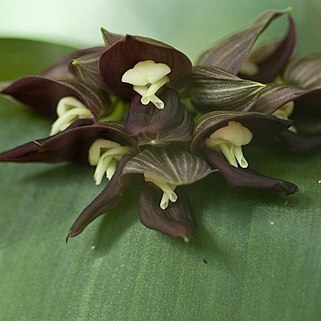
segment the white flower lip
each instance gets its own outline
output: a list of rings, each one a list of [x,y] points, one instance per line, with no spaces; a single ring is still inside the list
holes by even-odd
[[[210,137],[205,140],[205,144],[210,148],[220,150],[224,155],[230,164],[235,167],[239,166],[243,168],[248,167],[248,163],[243,154],[242,146],[249,144],[253,137],[251,131],[240,123],[235,121],[229,121],[227,126],[220,128],[210,135]]]
[[[159,109],[164,108],[164,104],[161,99],[156,96],[157,91],[167,83],[170,81],[167,75],[171,72],[170,67],[163,63],[156,63],[152,60],[145,60],[137,63],[133,68],[128,70],[123,74],[122,78],[122,82],[128,83],[133,85],[133,90],[142,95],[141,102],[144,106],[151,102]]]
[[[106,175],[107,179],[110,180],[114,174],[116,170],[118,163],[122,158],[125,155],[130,153],[130,146],[123,146],[116,142],[104,139],[96,139],[90,147],[88,153],[88,158],[89,164],[96,167],[94,178],[96,185],[100,184],[102,180],[104,175]]]
[[[149,175],[145,174],[144,173],[144,178],[146,182],[151,182],[160,188],[163,192],[163,194],[160,203],[160,208],[164,210],[168,207],[169,203],[169,201],[174,202],[176,202],[178,198],[177,194],[174,191],[176,187],[176,185],[169,184],[163,181],[161,181]]]
[[[92,113],[84,104],[74,97],[70,96],[66,96],[68,97],[64,97],[58,102],[56,111],[58,116],[56,120],[52,125],[50,135],[54,135],[64,130],[76,120],[79,119],[84,119],[88,118],[93,117]]]

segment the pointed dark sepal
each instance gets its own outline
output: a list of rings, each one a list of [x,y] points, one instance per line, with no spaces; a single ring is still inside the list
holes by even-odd
[[[127,117],[124,124],[125,129],[129,135],[135,136],[139,136],[138,140],[141,144],[145,144],[152,140],[155,144],[162,143],[166,143],[166,137],[171,141],[185,141],[191,137],[192,129],[192,121],[191,117],[180,101],[179,95],[174,89],[167,88],[158,95],[164,103],[164,109],[157,109],[151,102],[147,105],[141,104],[141,95],[136,95],[131,101]]]
[[[131,146],[133,155],[138,152],[138,148],[134,139],[127,135],[121,125],[114,123],[107,123],[109,124],[83,126],[67,130],[50,137],[33,141],[7,151],[0,153],[0,162],[36,162],[53,163],[67,161],[74,161],[83,164],[88,165],[88,151],[92,143],[99,138],[115,141],[122,145]]]
[[[107,48],[103,47],[92,47],[90,48],[83,49],[79,50],[76,50],[64,56],[46,68],[41,74],[41,76],[54,79],[57,80],[70,80],[74,79],[73,75],[70,73],[69,66],[72,60],[76,59],[80,59],[84,56],[91,55],[95,55],[100,52],[102,53]]]
[[[201,112],[208,112],[214,110],[228,110],[245,111],[249,110],[256,100],[260,92],[264,89],[265,85],[253,81],[245,80],[224,71],[218,68],[210,66],[196,66],[193,71],[190,83],[190,95],[194,106]]]
[[[77,80],[82,83],[91,88],[96,89],[100,89],[108,93],[112,92],[104,82],[99,72],[98,66],[99,60],[101,56],[106,49],[105,47],[101,47],[93,52],[86,55],[83,55],[74,59],[70,61],[69,68],[70,73],[72,73]]]
[[[254,75],[248,75],[240,74],[240,77],[264,83],[269,83],[273,81],[277,76],[281,74],[287,65],[292,54],[293,54],[296,42],[296,34],[294,22],[291,16],[289,16],[289,29],[287,34],[283,41],[277,42],[277,45],[272,44],[274,51],[273,49],[270,53],[265,46],[265,52],[268,52],[268,56],[267,53],[260,57],[258,52],[254,52],[252,57],[252,54],[250,54],[249,61],[255,64],[258,68],[258,72]],[[255,59],[253,59],[255,54]],[[263,52],[263,50],[260,51]]]
[[[172,69],[168,76],[170,80],[169,86],[174,86],[186,77],[192,73],[192,63],[186,55],[172,47],[152,39],[135,36],[127,36],[116,43],[108,49],[105,52],[101,57],[99,63],[100,72],[107,86],[113,90],[115,94],[127,99],[131,98],[136,94],[132,88],[134,86],[122,82],[121,79],[124,73],[135,66],[139,61],[152,60],[157,63],[163,63],[167,65]]]
[[[285,10],[271,10],[264,13],[251,25],[247,28],[228,37],[217,43],[200,57],[196,65],[209,65],[218,67],[236,75],[239,71],[242,65],[246,60],[256,40],[269,25],[272,21],[285,14],[289,14],[289,9]]]
[[[219,172],[224,178],[230,186],[235,187],[257,188],[270,190],[274,192],[282,193],[286,197],[291,194],[298,192],[298,187],[293,183],[275,178],[264,176],[249,168],[237,168],[230,165],[226,159],[220,152],[210,149],[206,147],[203,151],[205,158],[212,168],[218,169]]]
[[[284,81],[287,83],[295,85],[303,88],[310,89],[321,87],[321,56],[311,56],[309,57],[296,57],[290,62],[285,71],[283,75]]]
[[[218,111],[216,112],[211,112],[204,115],[196,122],[194,129],[194,137],[191,143],[191,151],[197,154],[201,154],[205,146],[205,139],[209,137],[213,133],[220,128],[227,126],[229,121],[235,121],[240,123],[251,131],[253,135],[253,140],[261,139],[259,140],[269,139],[274,136],[278,135],[289,127],[293,123],[290,121],[282,120],[270,115],[254,112],[248,112],[244,113],[238,112],[228,112]]]
[[[11,83],[1,91],[1,93],[12,97],[22,103],[27,105],[37,111],[53,120],[57,118],[56,110],[58,102],[64,97],[69,96],[75,97],[80,101],[88,108],[90,109],[96,119],[98,119],[101,114],[105,113],[110,103],[109,101],[109,97],[105,95],[101,95],[78,82],[59,81],[39,76],[25,76]]]
[[[140,220],[142,224],[149,228],[163,233],[173,237],[182,237],[186,240],[192,239],[196,226],[196,224],[192,215],[189,202],[183,190],[178,187],[175,191],[178,197],[177,201],[175,203],[171,203],[168,208],[164,210],[159,207],[160,200],[162,196],[162,192],[158,187],[151,183],[147,183],[141,192],[139,200],[140,216]]]
[[[85,208],[75,221],[71,227],[68,233],[67,239],[70,237],[74,237],[78,235],[94,220],[98,217],[102,215],[116,207],[121,199],[123,193],[125,188],[119,184],[118,179],[126,162],[133,156],[124,156],[118,164],[117,169],[113,176],[101,193]]]
[[[100,30],[101,30],[102,36],[106,46],[108,48],[117,42],[123,39],[124,37],[125,36],[109,32],[108,30],[102,27]]]
[[[123,185],[127,185],[129,180],[133,176],[145,174],[159,181],[165,182],[172,185],[178,186],[191,184],[207,176],[212,173],[212,171],[206,162],[195,155],[183,150],[167,148],[156,148],[152,149],[145,149],[127,162],[120,177],[120,181]]]

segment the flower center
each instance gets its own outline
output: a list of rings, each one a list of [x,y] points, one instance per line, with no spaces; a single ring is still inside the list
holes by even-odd
[[[90,165],[97,167],[94,174],[94,178],[96,185],[100,184],[102,180],[104,175],[106,175],[107,179],[110,180],[115,172],[119,161],[121,160],[123,156],[130,153],[130,146],[123,146],[116,142],[108,140],[102,139],[97,139],[90,147],[88,153],[88,157]]]
[[[93,116],[92,112],[82,103],[74,97],[64,97],[58,102],[56,111],[58,116],[56,120],[52,125],[50,135],[54,135],[64,130],[74,122],[75,120],[88,118]]]
[[[280,119],[287,120],[288,120],[293,111],[294,107],[294,102],[292,101],[290,101],[276,110],[271,114]],[[288,130],[294,133],[297,133],[297,130],[295,126],[293,124],[292,126],[288,128]]]
[[[169,203],[169,201],[174,202],[178,199],[177,195],[174,191],[177,185],[169,184],[154,177],[150,175],[144,173],[144,178],[146,182],[151,182],[153,183],[160,188],[163,192],[163,194],[160,203],[160,208],[164,210],[168,207]]]
[[[123,74],[122,78],[122,82],[128,83],[133,85],[133,90],[142,96],[141,101],[142,105],[146,105],[151,102],[159,109],[164,108],[164,102],[155,95],[158,90],[167,83],[169,82],[169,77],[167,76],[171,71],[170,67],[163,63],[156,63],[151,60],[145,60],[137,63],[133,68],[128,70]]]
[[[248,144],[252,140],[253,136],[250,130],[242,125],[241,123],[234,121],[229,121],[228,126],[220,128],[210,135],[210,137],[205,140],[205,144],[210,148],[220,150],[231,165],[235,167],[242,166],[240,167],[244,168],[248,167],[248,163],[245,158],[242,151],[242,146]]]

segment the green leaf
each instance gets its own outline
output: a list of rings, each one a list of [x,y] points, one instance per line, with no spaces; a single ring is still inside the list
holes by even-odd
[[[321,173],[320,151],[305,156],[287,153],[281,146],[271,146],[247,152],[247,158],[259,171],[293,181],[299,185],[301,192],[291,197],[287,206],[280,196],[264,192],[231,189],[215,174],[186,188],[198,226],[198,231],[194,239],[188,244],[147,229],[138,222],[137,193],[134,189],[125,195],[126,201],[115,211],[98,219],[81,235],[65,244],[67,230],[79,213],[101,191],[92,182],[92,169],[69,165],[1,164],[0,201],[0,320],[98,321],[165,321],[249,321],[253,320],[268,321],[320,321],[321,273],[320,211]],[[2,80],[16,77],[25,73],[38,72],[53,59],[68,50],[64,47],[21,41],[2,40],[0,44],[6,51],[0,50]],[[50,128],[49,122],[36,114],[0,96],[0,149],[4,150],[32,139],[45,136]],[[20,64],[9,63],[15,59],[8,52],[13,53]]]

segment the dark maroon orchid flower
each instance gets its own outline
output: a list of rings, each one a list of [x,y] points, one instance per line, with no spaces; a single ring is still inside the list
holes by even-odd
[[[98,91],[94,91],[88,87],[78,82],[64,81],[60,81],[40,76],[25,76],[13,82],[3,89],[1,93],[7,95],[28,106],[55,121],[52,127],[51,134],[55,134],[65,129],[76,120],[81,119],[91,119],[93,123],[98,122],[99,118],[106,114],[110,113],[112,106],[108,95],[105,95]]]
[[[131,99],[138,93],[141,97],[142,104],[147,105],[150,101],[158,108],[164,108],[164,103],[155,94],[165,87],[163,86],[175,87],[191,74],[192,69],[192,65],[189,59],[181,52],[165,44],[152,39],[135,36],[127,36],[117,42],[108,49],[105,52],[101,57],[99,63],[100,72],[107,86],[112,89],[115,94],[126,99]]]
[[[116,204],[121,196],[126,186],[144,182],[139,201],[140,215],[140,219],[143,225],[174,237],[183,237],[186,241],[191,238],[195,229],[195,223],[188,200],[184,192],[179,186],[193,183],[203,178],[212,172],[206,162],[193,155],[188,152],[176,149],[156,149],[145,150],[125,162],[125,157],[119,168],[121,168],[116,176],[120,175],[118,180],[112,180],[98,197],[82,212],[69,231],[68,237],[72,237],[78,235],[94,219],[111,208],[109,206]]]
[[[245,113],[233,112],[212,112],[202,116],[196,124],[194,138],[191,144],[191,151],[203,156],[213,169],[217,169],[225,179],[230,186],[239,187],[245,187],[267,189],[284,194],[286,197],[298,191],[297,186],[287,181],[261,175],[250,168],[248,163],[243,154],[242,146],[250,143],[252,139],[259,140],[266,139],[278,134],[290,126],[288,121],[281,120],[273,116],[269,116],[264,114],[249,112]]]
[[[286,85],[268,85],[262,92],[252,110],[268,114],[272,114],[280,118],[293,120],[293,126],[282,132],[279,136],[289,149],[295,152],[307,152],[321,146],[321,88],[309,89],[305,89],[298,87]]]
[[[264,13],[251,25],[245,29],[230,36],[217,43],[211,48],[201,55],[196,65],[209,66],[213,66],[221,68],[235,75],[240,74],[242,78],[245,78],[264,83],[272,82],[283,70],[286,66],[295,46],[295,42],[296,36],[294,23],[292,17],[288,15],[289,23],[289,29],[286,36],[282,41],[276,42],[276,46],[270,47],[268,56],[266,50],[263,55],[261,50],[259,55],[257,53],[251,57],[250,53],[257,39],[269,25],[273,21],[284,14],[289,14],[289,9],[286,10],[272,10]]]

